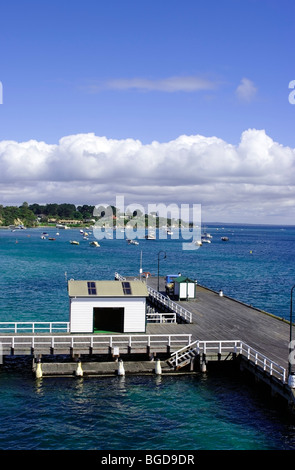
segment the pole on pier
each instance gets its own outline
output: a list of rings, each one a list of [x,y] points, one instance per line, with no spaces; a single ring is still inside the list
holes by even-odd
[[[164,255],[162,259],[166,259],[166,252],[162,250],[161,249],[158,253],[158,271],[157,275],[158,273],[157,280],[158,278],[157,287],[159,293],[159,278],[160,262],[160,254],[163,253]]]

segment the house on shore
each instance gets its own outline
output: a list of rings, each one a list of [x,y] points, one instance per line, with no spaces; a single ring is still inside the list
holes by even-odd
[[[140,281],[104,281],[70,280],[68,283],[68,290],[70,305],[70,333],[100,333],[109,332],[116,333],[145,333],[146,329],[146,300],[149,295],[145,283]]]

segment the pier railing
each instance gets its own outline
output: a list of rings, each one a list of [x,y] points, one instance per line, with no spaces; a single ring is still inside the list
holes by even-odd
[[[192,323],[192,313],[186,309],[170,299],[170,298],[162,294],[149,286],[147,286],[148,291],[150,296],[155,300],[159,302],[163,305],[171,310],[175,313],[185,321],[189,323]]]
[[[174,313],[161,313],[155,312],[157,313],[148,313],[146,314],[147,322],[150,323],[176,323],[176,314]]]
[[[196,354],[202,354],[205,356],[209,354],[216,354],[216,356],[229,353],[240,354],[254,365],[258,367],[266,373],[277,378],[285,385],[287,378],[287,373],[286,369],[262,354],[244,342],[239,340],[233,340],[231,341],[196,341],[187,346],[185,346],[179,350],[171,354],[171,358],[175,367],[180,365],[187,354],[188,350],[194,350]]]
[[[23,333],[54,333],[61,332],[65,333],[70,331],[70,326],[69,322],[28,322],[22,321],[24,322],[0,322],[0,333],[16,333],[14,334]]]
[[[174,313],[183,319],[185,322],[192,323],[192,313],[186,309],[170,299],[170,298],[162,294],[156,290],[151,287],[147,285],[147,289],[149,294],[152,298],[171,310]],[[115,279],[122,281],[126,280],[126,278],[116,272],[115,275]]]
[[[168,351],[177,349],[185,345],[189,345],[192,340],[192,334],[148,335],[143,334],[115,335],[99,335],[49,335],[42,335],[38,336],[22,335],[15,336],[11,335],[0,336],[0,343],[3,355],[8,354],[28,354],[42,352],[45,354],[56,354],[61,353],[63,354],[84,352],[88,353],[98,351],[104,353],[116,347],[127,351],[152,350],[164,350]]]

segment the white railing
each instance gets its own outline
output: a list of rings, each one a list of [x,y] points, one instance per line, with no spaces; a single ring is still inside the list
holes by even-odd
[[[147,320],[147,322],[150,323],[154,322],[155,323],[176,323],[176,314],[174,313],[148,313],[146,314]]]
[[[189,323],[192,323],[192,313],[186,309],[170,299],[170,298],[164,295],[147,285],[147,287],[149,295],[153,297],[154,299],[158,301],[163,305],[167,307],[179,316],[184,320]],[[120,273],[115,272],[115,279],[122,281],[126,280],[126,278],[119,274]]]
[[[45,333],[70,332],[70,326],[69,322],[28,322],[23,321],[19,322],[0,322],[0,332],[3,333]]]
[[[253,364],[260,367],[265,372],[271,376],[275,376],[285,384],[287,375],[286,369],[243,342],[239,340],[233,340],[231,341],[196,341],[171,354],[171,359],[176,367],[180,364],[189,350],[195,350],[197,354],[205,354],[214,353],[218,354],[227,353],[233,353],[240,354]]]
[[[271,360],[248,345],[242,342],[241,343],[240,350],[239,352],[251,362],[260,367],[263,371],[268,372],[270,376],[275,376],[280,379],[285,384],[287,380],[287,373],[286,369],[279,365],[275,362]]]
[[[192,324],[192,313],[186,309],[170,299],[170,298],[162,294],[149,286],[147,286],[148,291],[150,295],[151,296],[156,300],[160,302],[163,305],[169,308],[187,322]]]
[[[3,354],[5,355],[7,350],[13,349],[15,354],[19,351],[26,349],[53,349],[56,354],[58,350],[75,349],[75,350],[92,348],[93,349],[121,347],[122,348],[128,348],[141,349],[147,347],[162,347],[177,348],[183,345],[187,345],[191,344],[192,334],[152,335],[102,335],[88,335],[48,336],[44,335],[40,336],[31,336],[27,335],[15,336],[0,336],[0,343],[2,347]]]

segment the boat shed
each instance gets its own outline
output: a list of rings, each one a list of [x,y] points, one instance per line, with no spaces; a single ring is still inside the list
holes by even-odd
[[[96,333],[103,332],[126,333],[142,333],[146,331],[146,300],[149,294],[145,283],[140,281],[96,281],[70,280],[68,283],[68,291],[70,303],[70,333]]]
[[[197,281],[192,280],[187,277],[183,276],[178,276],[178,277],[174,279],[174,295],[180,300],[196,299],[196,291]]]

